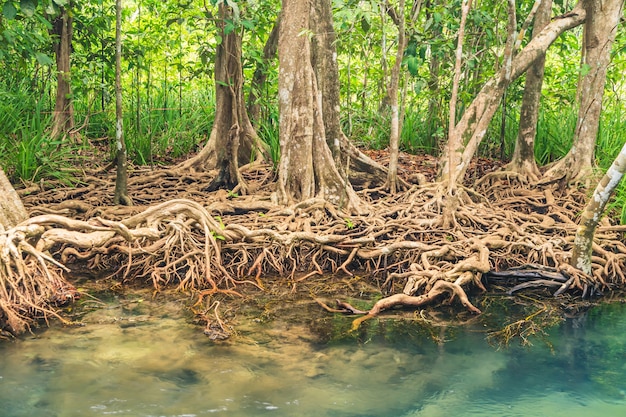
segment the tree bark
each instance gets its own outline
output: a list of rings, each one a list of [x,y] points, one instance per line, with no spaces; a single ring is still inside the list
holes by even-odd
[[[575,237],[570,264],[591,276],[592,253],[593,240],[596,228],[610,198],[619,184],[626,170],[626,144],[625,144],[609,169],[597,185],[593,194],[581,215],[580,223]]]
[[[316,11],[312,10],[314,0],[282,0],[282,19],[278,40],[279,65],[279,90],[280,140],[281,156],[277,189],[275,196],[278,203],[291,204],[313,198],[321,198],[349,211],[359,211],[360,201],[349,182],[342,177],[334,162],[332,153],[326,139],[322,98],[313,67],[310,37],[314,26],[311,21],[311,15],[316,16]]]
[[[10,228],[15,226],[28,218],[28,214],[17,193],[8,179],[3,169],[0,167],[0,194],[3,196],[0,200],[0,233]]]
[[[209,192],[221,188],[246,192],[247,186],[239,171],[239,167],[252,162],[270,159],[266,145],[261,141],[251,123],[247,113],[243,91],[243,73],[241,57],[242,53],[241,34],[234,30],[226,32],[226,22],[233,19],[232,9],[222,3],[219,7],[219,18],[217,22],[222,40],[217,48],[215,60],[215,75],[216,105],[214,122],[208,142],[197,155],[177,167],[181,169],[208,170],[217,169],[218,173],[212,182],[208,186]]]
[[[536,135],[545,65],[545,53],[540,55],[527,72],[525,85],[520,114],[518,135],[512,159],[505,169],[525,175],[531,182],[539,179],[540,173],[535,160],[534,145]],[[534,39],[550,22],[552,6],[552,0],[542,0],[536,13],[532,35]]]
[[[456,181],[462,181],[469,164],[486,132],[489,124],[498,106],[507,87],[520,76],[542,55],[561,33],[584,22],[586,15],[586,11],[583,3],[579,1],[572,11],[553,20],[535,37],[510,61],[510,65],[503,65],[502,69],[491,79],[486,82],[471,104],[467,108],[459,121],[450,132],[449,141],[454,141],[446,147],[440,159],[440,168],[438,179],[444,181],[452,179]]]
[[[127,152],[124,138],[123,123],[122,93],[121,78],[121,56],[122,42],[121,38],[122,10],[122,0],[116,0],[116,19],[115,42],[116,51],[115,54],[115,82],[116,104],[116,176],[114,196],[113,204],[120,204],[129,206],[132,205],[132,201],[128,194],[127,187]]]
[[[353,145],[343,132],[340,117],[340,89],[336,47],[336,36],[333,25],[331,4],[324,0],[314,0],[311,12],[311,24],[314,35],[311,40],[311,60],[321,98],[325,133],[327,143],[332,153],[336,168],[338,169],[343,179],[348,178],[353,181],[361,180],[360,174],[364,174],[370,182],[381,185],[386,181],[387,171],[384,167],[374,161]]]
[[[397,21],[398,34],[397,41],[398,42],[394,66],[392,66],[390,83],[388,89],[387,96],[388,94],[391,113],[391,119],[389,148],[390,158],[388,170],[387,184],[391,193],[397,192],[398,178],[397,174],[398,168],[399,146],[401,131],[401,125],[398,94],[402,60],[406,44],[405,37],[405,0],[400,0]]]
[[[51,136],[56,137],[70,133],[74,126],[74,113],[73,102],[71,96],[71,60],[72,26],[73,20],[68,10],[68,7],[61,7],[60,14],[52,23],[52,34],[54,37],[54,48],[56,60],[57,72],[57,86],[55,106],[53,113],[53,122]]]
[[[580,96],[577,123],[575,130],[572,147],[566,156],[546,172],[542,181],[546,182],[564,179],[567,182],[588,179],[594,165],[594,154],[601,113],[607,69],[610,62],[611,48],[616,36],[618,23],[623,14],[624,0],[586,0],[585,5],[586,13],[584,55],[586,61],[581,69],[585,73],[581,79],[579,88]]]

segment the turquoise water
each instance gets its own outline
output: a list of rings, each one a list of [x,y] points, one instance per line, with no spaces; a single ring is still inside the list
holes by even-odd
[[[310,321],[253,319],[238,326],[238,335],[225,343],[215,344],[178,313],[176,304],[151,304],[143,301],[131,307],[114,305],[84,316],[84,327],[71,328],[53,327],[32,336],[0,344],[0,416],[22,417],[125,416],[365,416],[511,416],[626,416],[626,304],[603,305],[576,319],[570,319],[550,331],[549,344],[538,341],[531,348],[515,347],[498,351],[484,341],[484,334],[468,329],[446,333],[447,343],[439,346],[408,327],[392,338],[376,337],[323,345],[313,333]]]

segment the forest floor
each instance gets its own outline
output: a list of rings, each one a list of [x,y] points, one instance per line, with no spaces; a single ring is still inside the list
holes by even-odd
[[[585,276],[569,267],[567,258],[586,195],[580,191],[566,192],[557,186],[533,187],[514,175],[502,174],[500,162],[478,158],[470,167],[450,224],[442,224],[442,215],[448,208],[436,183],[436,157],[400,153],[399,176],[412,185],[418,172],[428,181],[393,196],[381,188],[357,190],[370,211],[365,215],[347,215],[321,200],[310,200],[292,207],[279,207],[271,202],[275,173],[266,165],[243,172],[252,192],[243,196],[224,190],[205,192],[212,173],[175,171],[172,164],[130,168],[128,185],[134,204],[130,207],[112,205],[115,170],[105,171],[97,164],[102,155],[85,155],[85,164],[77,171],[78,182],[71,186],[45,182],[17,189],[30,215],[50,227],[58,223],[57,214],[77,222],[63,225],[84,238],[91,233],[112,233],[111,237],[97,244],[72,245],[66,237],[52,249],[56,259],[71,268],[70,277],[88,271],[112,288],[152,285],[155,291],[170,289],[193,295],[195,315],[206,325],[205,333],[216,340],[231,334],[222,312],[241,301],[277,296],[270,304],[277,306],[290,294],[309,293],[309,302],[318,303],[321,311],[363,316],[353,322],[353,329],[383,310],[399,305],[412,306],[414,312],[431,303],[451,309],[445,320],[467,321],[504,298],[517,305],[533,305],[533,311],[572,314],[591,305],[588,298],[623,288],[626,253],[621,227],[605,220],[598,230],[593,277]],[[538,331],[536,316],[547,323],[553,320],[526,310],[525,317],[500,330],[504,339]],[[386,166],[389,155],[385,150],[366,151],[372,159]],[[451,303],[452,299],[460,301],[464,310]],[[99,232],[89,232],[96,224]],[[533,290],[533,296],[520,295]]]

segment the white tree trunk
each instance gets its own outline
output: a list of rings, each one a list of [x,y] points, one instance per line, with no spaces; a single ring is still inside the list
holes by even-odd
[[[597,185],[595,190],[591,198],[587,204],[581,216],[580,224],[576,234],[570,264],[587,274],[591,274],[591,262],[593,241],[595,230],[603,214],[609,200],[623,176],[626,170],[626,145],[625,143],[620,152],[609,169]]]

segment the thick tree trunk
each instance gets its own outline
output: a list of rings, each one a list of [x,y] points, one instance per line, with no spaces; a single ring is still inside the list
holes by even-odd
[[[584,56],[586,61],[583,68],[586,72],[581,78],[579,87],[580,97],[577,122],[572,147],[566,156],[545,173],[543,181],[553,181],[563,179],[567,182],[579,180],[584,181],[588,178],[594,165],[594,154],[602,107],[607,68],[610,62],[611,48],[617,32],[617,27],[623,14],[624,0],[588,0],[585,4],[587,16],[585,27],[585,33]]]
[[[3,195],[0,199],[0,232],[4,231],[27,219],[28,215],[18,195],[8,179],[4,171],[0,167],[0,195]]]
[[[326,140],[322,99],[312,64],[311,41],[302,31],[312,30],[311,15],[315,16],[316,12],[312,10],[314,0],[283,0],[283,13],[279,36],[279,95],[281,159],[279,166],[279,176],[276,197],[281,204],[290,204],[316,197],[321,198],[347,210],[359,210],[360,202],[350,184],[340,174],[334,162],[332,154]]]
[[[239,171],[240,166],[256,161],[270,160],[266,145],[261,141],[251,123],[247,113],[243,91],[243,74],[241,58],[242,53],[241,36],[236,30],[226,32],[226,22],[233,18],[231,9],[224,4],[220,4],[218,24],[223,41],[218,45],[215,60],[215,75],[216,105],[214,122],[208,142],[202,150],[194,157],[186,161],[177,167],[183,169],[209,170],[217,169],[218,173],[208,187],[209,191],[221,188],[232,189],[236,188],[242,192],[246,192],[246,185]]]
[[[540,173],[536,163],[534,152],[534,144],[536,135],[545,65],[545,54],[542,54],[528,70],[526,76],[526,80],[520,113],[520,117],[518,135],[512,159],[505,169],[525,175],[530,181],[538,181]],[[536,37],[550,22],[552,6],[552,0],[542,0],[535,17],[532,38]]]
[[[625,144],[611,166],[598,184],[593,194],[582,213],[580,223],[575,238],[570,264],[591,276],[592,254],[592,249],[595,230],[604,212],[606,206],[610,198],[619,184],[626,170],[626,144]]]
[[[503,65],[502,70],[484,85],[473,101],[467,108],[458,122],[449,134],[449,141],[454,141],[446,147],[440,159],[440,165],[439,180],[444,181],[448,180],[461,181],[481,141],[487,132],[487,128],[498,106],[507,87],[527,70],[548,48],[561,33],[584,22],[586,13],[583,3],[579,2],[572,11],[554,20],[535,37],[510,61],[510,65]]]
[[[72,24],[73,20],[67,8],[62,6],[60,14],[53,22],[53,26],[52,33],[55,38],[54,49],[56,58],[57,74],[57,86],[55,106],[53,114],[53,123],[51,136],[55,137],[69,133],[74,127],[74,115],[73,102],[71,96],[71,84],[70,80],[71,64]]]
[[[336,166],[343,178],[347,177],[351,180],[362,180],[361,174],[365,174],[368,181],[381,185],[387,180],[387,170],[382,166],[371,159],[350,142],[343,132],[340,117],[340,94],[339,73],[336,49],[336,36],[333,26],[331,4],[324,0],[314,0],[311,12],[311,24],[314,35],[311,40],[311,59],[321,97],[325,132],[327,144],[331,150]]]
[[[132,205],[132,201],[128,194],[127,187],[127,152],[124,139],[123,122],[122,94],[121,77],[121,50],[122,46],[121,35],[121,30],[122,0],[116,0],[116,19],[115,42],[116,49],[115,58],[116,67],[115,72],[116,113],[116,176],[114,196],[113,204]]]

